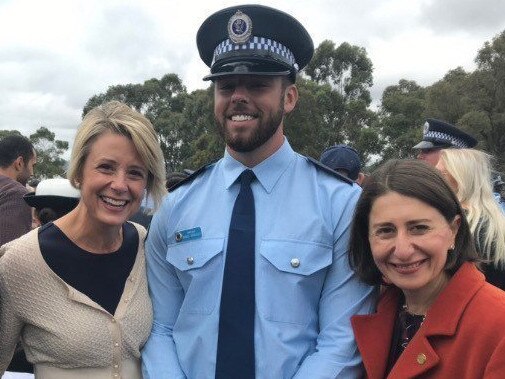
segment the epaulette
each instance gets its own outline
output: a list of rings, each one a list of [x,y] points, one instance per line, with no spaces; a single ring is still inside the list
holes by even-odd
[[[185,178],[168,188],[168,191],[171,192],[173,191],[184,184],[188,183],[192,181],[201,174],[206,171],[207,167],[208,168],[215,164],[214,163],[210,163],[199,168],[193,172]]]
[[[317,167],[317,168],[322,170],[330,174],[340,180],[352,185],[354,183],[352,180],[345,176],[337,172],[326,166],[317,160],[311,157],[305,156],[306,159]]]

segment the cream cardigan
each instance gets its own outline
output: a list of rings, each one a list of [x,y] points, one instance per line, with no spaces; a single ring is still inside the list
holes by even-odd
[[[87,296],[67,284],[51,270],[42,257],[38,241],[38,230],[34,230],[0,248],[0,377],[7,367],[20,337],[28,359],[35,365],[35,375],[37,379],[82,379],[86,378],[101,379],[142,379],[140,364],[140,350],[148,338],[152,323],[152,308],[148,293],[145,269],[144,242],[146,231],[142,226],[135,224],[139,234],[139,244],[137,256],[114,315],[110,314]]]

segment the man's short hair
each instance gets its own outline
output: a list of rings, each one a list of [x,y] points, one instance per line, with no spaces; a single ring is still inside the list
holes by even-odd
[[[33,145],[29,139],[21,135],[14,134],[5,137],[0,140],[0,167],[5,168],[9,167],[17,158],[21,156],[26,164],[28,162],[33,158],[34,154],[34,149]]]

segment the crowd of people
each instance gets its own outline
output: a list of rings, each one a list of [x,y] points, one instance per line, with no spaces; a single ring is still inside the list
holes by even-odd
[[[477,140],[451,124],[430,117],[425,122],[422,141],[413,147],[418,159],[390,160],[366,174],[357,150],[348,145],[336,145],[323,150],[319,161],[294,152],[284,134],[285,116],[295,109],[299,95],[296,84],[297,73],[311,60],[315,46],[304,25],[288,14],[259,4],[225,8],[206,18],[197,33],[198,53],[211,72],[204,79],[214,82],[214,118],[226,146],[223,158],[197,170],[166,174],[158,137],[150,121],[139,112],[115,100],[90,109],[77,130],[66,177],[41,180],[32,191],[26,189],[38,157],[29,139],[16,135],[0,139],[0,374],[18,372],[32,373],[38,379],[218,379],[438,378],[497,379],[505,376],[505,222],[505,213],[497,174],[492,172],[492,157],[476,148]]]

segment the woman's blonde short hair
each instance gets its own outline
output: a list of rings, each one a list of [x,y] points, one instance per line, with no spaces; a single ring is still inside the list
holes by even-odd
[[[98,137],[106,132],[110,132],[124,136],[131,140],[148,172],[147,185],[147,194],[153,201],[156,210],[159,206],[166,192],[165,183],[165,172],[164,157],[153,126],[147,118],[125,104],[118,101],[111,101],[91,109],[86,115],[81,123],[74,141],[67,176],[73,186],[77,188],[82,178],[83,167],[93,144]]]

